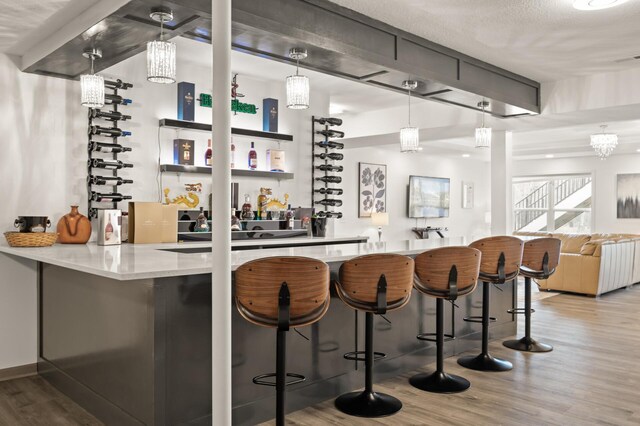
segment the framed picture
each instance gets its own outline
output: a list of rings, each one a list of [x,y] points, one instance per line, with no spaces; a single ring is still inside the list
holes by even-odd
[[[359,181],[358,199],[359,210],[358,217],[371,217],[372,212],[386,212],[386,200],[387,178],[386,165],[359,162]]]
[[[640,174],[617,174],[617,218],[621,219],[632,218],[640,218]]]
[[[466,209],[470,209],[474,207],[474,182],[462,182],[462,208]]]

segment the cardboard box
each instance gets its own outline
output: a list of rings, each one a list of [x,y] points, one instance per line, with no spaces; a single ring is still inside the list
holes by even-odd
[[[111,209],[98,210],[98,221],[99,225],[97,235],[98,239],[97,244],[102,246],[113,245],[117,245],[121,244],[121,210]]]
[[[263,131],[270,132],[278,132],[278,100],[271,98],[264,98],[263,101]]]
[[[195,121],[195,86],[193,83],[185,82],[180,82],[177,86],[177,108],[178,106],[177,117],[180,120],[191,121]]]
[[[178,205],[165,205],[153,202],[129,202],[129,227],[128,238],[130,243],[139,244],[162,243],[173,243],[177,242],[177,235]]]
[[[194,165],[194,147],[195,141],[186,139],[174,139],[174,164],[187,165]]]

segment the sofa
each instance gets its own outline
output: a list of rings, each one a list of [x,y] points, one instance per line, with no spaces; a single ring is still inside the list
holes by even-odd
[[[539,232],[515,232],[515,236],[538,237],[553,237],[558,238],[562,241],[560,263],[554,274],[547,280],[539,280],[538,284],[541,289],[562,291],[596,296],[640,282],[640,235],[624,234],[562,234]]]

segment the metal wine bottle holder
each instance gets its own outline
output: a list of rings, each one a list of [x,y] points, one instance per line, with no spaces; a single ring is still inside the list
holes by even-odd
[[[134,182],[130,180],[124,180],[118,183],[118,180],[112,178],[118,178],[118,169],[97,168],[93,166],[93,160],[96,159],[118,161],[118,153],[113,150],[97,152],[92,149],[92,142],[104,142],[119,145],[118,140],[119,136],[113,135],[93,135],[88,131],[88,143],[87,147],[88,153],[87,172],[88,216],[90,219],[97,218],[99,210],[110,209],[117,209],[119,201],[131,199],[131,196],[125,196],[113,198],[108,197],[119,192],[118,186],[122,184],[129,184]],[[119,129],[118,121],[121,121],[116,118],[93,117],[95,108],[90,108],[88,115],[88,129],[95,125],[96,119],[101,125],[100,127],[108,127],[108,123],[111,123],[110,129]],[[128,89],[134,86],[129,83],[125,83],[120,80],[114,81],[105,81],[105,91],[107,95],[118,96],[118,89]],[[112,194],[101,192],[99,193],[107,200],[97,201],[93,199],[94,186],[111,187]],[[113,100],[110,104],[111,110],[105,112],[119,114],[117,101]],[[100,183],[92,182],[94,173],[107,178]],[[95,136],[99,136],[106,139],[96,141]],[[109,106],[105,103],[104,107],[98,110],[102,111]],[[130,118],[130,116],[125,116],[125,120]],[[113,186],[108,182],[113,180]],[[108,176],[108,172],[111,172],[111,176]],[[127,148],[128,152],[132,149]]]
[[[336,170],[330,168],[334,163],[341,160],[335,160],[328,157],[332,150],[336,149],[335,143],[339,144],[341,143],[329,140],[333,138],[342,138],[345,133],[329,129],[333,126],[340,126],[343,122],[338,119],[325,118],[312,116],[312,176],[311,201],[314,208],[318,205],[323,207],[315,211],[319,217],[334,218],[342,218],[342,212],[327,209],[330,207],[338,207],[342,205],[342,200],[336,197],[343,194],[342,189],[334,188],[332,182],[317,180],[318,175],[325,178],[336,177],[343,169]],[[320,133],[323,137],[323,141],[317,141],[317,137]],[[325,155],[325,159],[315,156],[322,153]],[[333,206],[327,203],[334,203]],[[322,146],[318,145],[319,142]]]

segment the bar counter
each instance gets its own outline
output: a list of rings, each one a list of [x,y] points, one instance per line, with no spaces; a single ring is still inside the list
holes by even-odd
[[[57,245],[50,248],[16,249],[0,244],[0,252],[38,262],[39,322],[38,372],[59,389],[107,424],[128,425],[215,424],[211,416],[211,300],[217,288],[211,282],[212,255],[209,242],[180,244],[100,246],[94,245]],[[313,325],[289,333],[287,370],[306,376],[306,381],[287,390],[287,410],[293,411],[360,387],[363,382],[363,366],[343,358],[343,353],[363,349],[364,316],[345,306],[332,289],[331,304],[325,318]],[[275,370],[275,331],[255,326],[242,319],[234,307],[232,312],[233,354],[233,424],[250,425],[275,417],[273,388],[253,385],[252,377]],[[435,344],[417,340],[415,335],[435,330],[435,300],[414,292],[410,302],[402,309],[375,318],[374,349],[387,354],[387,358],[375,363],[375,380],[393,377],[435,361]],[[361,255],[379,253],[396,253],[412,256],[431,248],[470,244],[471,238],[447,238],[385,242],[352,243],[360,237],[330,239],[293,239],[260,244],[258,250],[244,242],[236,244],[232,256],[233,269],[250,260],[270,256],[307,256],[328,262],[334,280],[342,262]],[[480,346],[480,326],[462,321],[463,317],[481,314],[481,291],[458,299],[459,310],[447,304],[445,315],[445,331],[455,331],[456,339],[445,344],[445,355],[451,356]],[[515,335],[515,318],[505,311],[512,307],[516,292],[512,282],[491,294],[491,314],[498,319],[491,326],[491,339]],[[304,244],[296,247],[282,247],[288,244]]]

